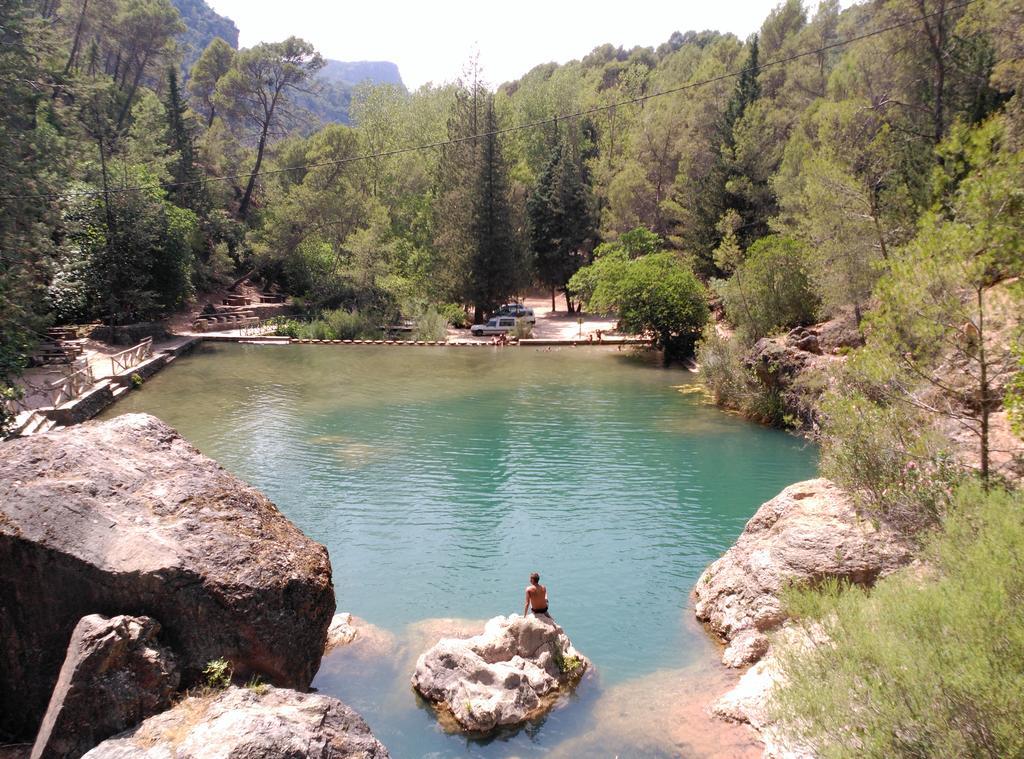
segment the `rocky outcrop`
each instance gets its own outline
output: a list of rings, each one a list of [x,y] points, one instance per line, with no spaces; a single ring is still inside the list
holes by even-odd
[[[4,443],[0,449],[0,609],[0,734],[32,741],[44,713],[75,624],[89,614],[150,616],[162,623],[161,641],[177,654],[184,687],[196,684],[207,661],[223,656],[241,678],[257,673],[273,684],[305,689],[319,666],[335,603],[327,550],[304,536],[265,497],[198,452],[166,424],[148,415],[134,414]]]
[[[137,724],[144,719],[168,708],[179,683],[179,674],[172,654],[157,643],[160,626],[155,620],[145,617],[118,616],[110,619],[97,614],[82,618],[73,631],[65,660],[31,754],[31,759],[76,759],[103,740]]]
[[[554,704],[560,692],[575,685],[590,666],[589,661],[576,651],[560,626],[547,616],[514,616],[499,616],[488,621],[482,634],[466,639],[444,638],[418,658],[412,682],[418,692],[438,707],[443,723],[469,732],[486,732],[500,726],[515,725],[540,715]]]
[[[728,666],[741,666],[757,660],[769,649],[765,633],[779,626],[786,618],[780,595],[785,586],[794,582],[816,582],[831,576],[866,586],[911,561],[912,548],[894,529],[860,516],[848,495],[828,480],[817,479],[793,484],[759,508],[729,551],[705,570],[694,589],[696,616],[729,645],[722,659]]]
[[[105,741],[84,755],[90,759],[206,759],[212,757],[232,757],[258,759],[386,759],[389,755],[385,747],[373,736],[364,720],[350,707],[332,697],[271,688],[256,689],[232,687],[217,695],[187,698],[172,709],[147,720],[131,732]]]
[[[850,349],[864,345],[864,338],[858,327],[852,313],[844,313],[829,321],[805,327],[797,327],[785,335],[759,339],[746,354],[744,362],[757,378],[758,382],[779,400],[785,413],[796,423],[808,429],[813,428],[818,420],[818,404],[830,381],[829,375],[832,364],[843,360],[843,354]]]

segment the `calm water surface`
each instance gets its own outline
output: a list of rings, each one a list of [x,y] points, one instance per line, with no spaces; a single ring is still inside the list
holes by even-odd
[[[652,742],[609,725],[641,696],[657,711],[657,698],[643,695],[643,683],[670,682],[664,709],[678,708],[680,695],[707,673],[713,651],[702,632],[689,622],[688,594],[703,568],[731,544],[755,509],[785,485],[814,475],[817,453],[799,438],[744,422],[702,404],[689,373],[660,368],[656,357],[596,348],[534,349],[204,345],[129,395],[106,415],[145,410],[162,418],[225,467],[265,492],[305,533],[329,547],[340,610],[350,611],[381,629],[374,643],[328,656],[314,686],[357,707],[395,757],[564,755],[627,756],[709,755],[695,744]],[[483,743],[445,734],[407,686],[415,656],[447,627],[436,618],[478,620],[522,610],[523,589],[533,569],[549,587],[552,613],[596,666],[597,675],[585,681],[571,703],[527,729]]]

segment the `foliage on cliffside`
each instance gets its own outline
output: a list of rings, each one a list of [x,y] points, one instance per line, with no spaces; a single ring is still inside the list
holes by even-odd
[[[822,592],[796,593],[789,606],[800,621],[816,628],[816,639],[828,638],[816,646],[785,649],[780,653],[787,681],[776,695],[777,710],[790,731],[823,758],[958,757],[1012,757],[1024,753],[1020,721],[1024,708],[1024,495],[970,486],[958,490],[943,525],[922,554],[928,566],[922,577],[909,570],[885,578],[871,591],[835,585]]]

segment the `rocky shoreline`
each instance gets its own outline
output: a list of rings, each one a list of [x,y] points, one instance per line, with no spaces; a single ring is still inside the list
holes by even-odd
[[[163,757],[264,756],[383,759],[389,755],[359,715],[335,698],[307,693],[325,652],[373,635],[373,628],[348,614],[336,614],[331,565],[325,548],[306,537],[264,496],[203,455],[166,424],[147,414],[133,414],[6,442],[0,466],[0,624],[0,744],[0,756],[37,759],[159,759]],[[478,735],[540,717],[590,669],[590,662],[574,649],[561,627],[545,616],[493,618],[476,637],[441,637],[420,657],[412,680],[416,689],[437,706],[443,726]]]
[[[731,548],[704,571],[693,590],[694,614],[709,633],[725,645],[722,663],[733,668],[749,667],[736,685],[712,704],[711,711],[720,718],[751,725],[765,745],[764,759],[806,759],[808,752],[793,743],[772,719],[769,694],[784,675],[773,651],[773,641],[799,645],[820,645],[809,630],[790,624],[781,597],[789,584],[813,585],[832,577],[865,587],[911,563],[914,549],[896,529],[859,513],[848,494],[825,478],[795,483],[760,507]]]
[[[319,668],[336,602],[327,549],[303,535],[267,498],[200,453],[163,422],[146,414],[132,414],[5,443],[0,465],[0,580],[0,737],[6,742],[35,742],[32,759],[77,758],[94,745],[167,709],[186,690],[206,686],[210,662],[221,662],[227,678],[275,686],[274,704],[298,704]]]

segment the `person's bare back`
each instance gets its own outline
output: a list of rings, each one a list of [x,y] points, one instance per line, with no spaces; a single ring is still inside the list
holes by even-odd
[[[525,616],[532,608],[533,614],[548,614],[548,600],[546,587],[539,582],[540,577],[538,573],[532,573],[530,579],[531,583],[526,589],[526,598],[523,615]]]

